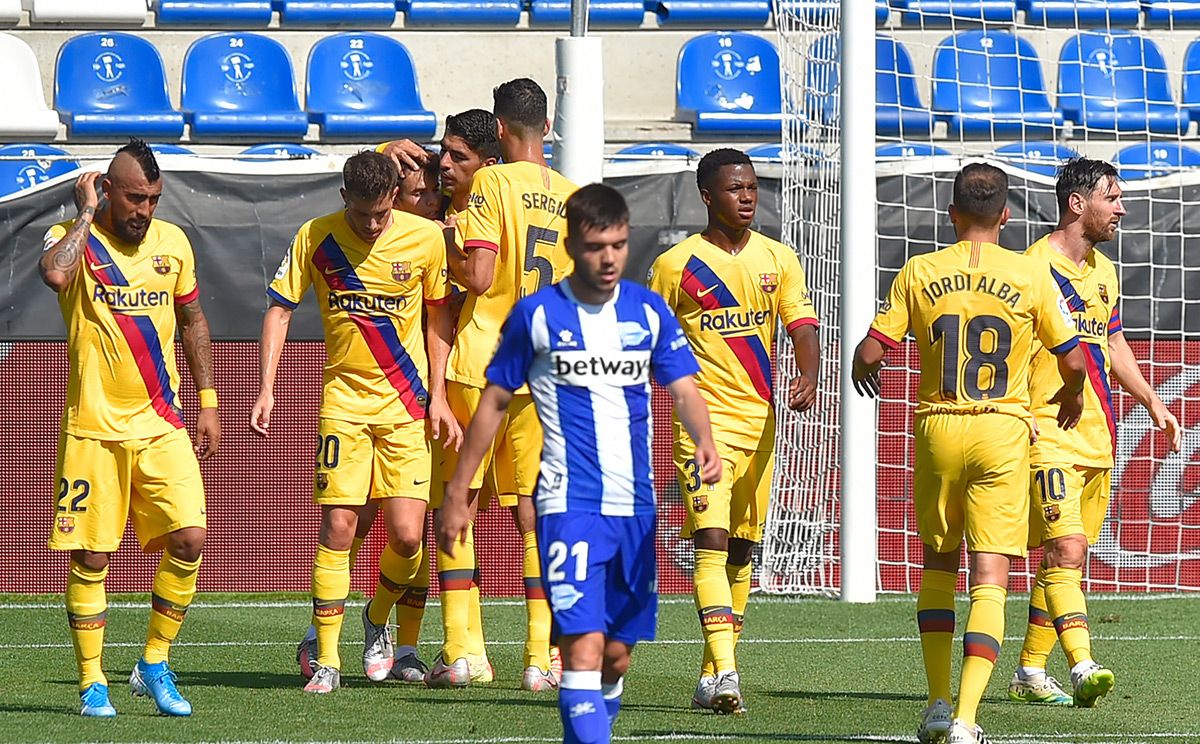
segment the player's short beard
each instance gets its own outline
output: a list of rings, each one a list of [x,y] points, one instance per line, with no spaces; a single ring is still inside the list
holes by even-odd
[[[148,231],[149,225],[148,221],[140,231],[130,226],[128,222],[124,221],[114,224],[114,231],[122,242],[132,245],[140,244],[144,239]]]

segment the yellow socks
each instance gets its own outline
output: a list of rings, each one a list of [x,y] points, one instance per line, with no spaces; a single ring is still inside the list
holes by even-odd
[[[476,570],[473,523],[469,523],[464,542],[457,547],[453,558],[439,548],[437,558],[443,618],[443,657],[446,663],[451,664],[459,658],[465,658],[469,652],[470,598],[473,581]]]
[[[1019,666],[1035,669],[1046,669],[1049,656],[1057,639],[1057,635],[1052,618],[1048,611],[1046,589],[1046,568],[1043,564],[1038,570],[1030,595],[1028,622],[1025,636],[1019,659]]]
[[[486,650],[481,601],[481,569],[476,565],[469,595],[469,608],[467,628],[468,632],[467,651],[469,659],[477,659],[481,661],[486,657]]]
[[[365,541],[365,537],[355,537],[352,540],[352,545],[349,552],[349,567],[352,570],[356,562],[356,560],[361,548]]]
[[[534,666],[544,671],[550,671],[550,649],[551,614],[542,581],[540,561],[535,531],[523,533],[524,553],[523,568],[527,615],[527,638],[525,648],[524,667]]]
[[[396,647],[408,646],[417,647],[426,604],[429,584],[429,550],[423,547],[417,572],[396,603]]]
[[[744,618],[750,592],[753,569],[752,564],[740,564],[727,563],[725,567],[726,575],[730,587],[731,597],[731,606],[733,621],[733,639],[736,659],[736,649],[744,624]],[[714,676],[716,672],[716,666],[706,643],[700,676]]]
[[[695,601],[699,616],[705,644],[705,655],[711,659],[716,673],[735,670],[734,645],[734,620],[732,606],[732,593],[726,571],[727,553],[723,551],[696,549],[693,580]]]
[[[350,586],[350,551],[333,550],[318,544],[312,575],[313,623],[317,631],[318,655],[317,661],[321,665],[340,669],[340,660],[338,644],[344,613],[345,602]]]
[[[951,676],[953,637],[955,624],[955,588],[957,580],[957,573],[933,570],[924,570],[917,601],[917,617],[928,688],[928,705],[938,699],[951,702]]]
[[[367,612],[369,620],[376,625],[386,624],[394,607],[416,576],[423,559],[424,547],[419,545],[417,552],[410,556],[400,556],[389,543],[383,550],[380,557],[378,579],[375,594],[369,604]]]
[[[152,664],[167,661],[171,642],[176,638],[196,590],[197,576],[201,559],[190,562],[184,561],[164,550],[153,582],[152,607],[143,657],[148,664]]]
[[[1006,588],[998,585],[982,584],[970,589],[971,607],[963,640],[964,655],[959,690],[959,699],[954,715],[969,728],[975,725],[978,706],[992,673],[1000,649],[1004,631]]]
[[[107,567],[94,571],[76,562],[71,560],[65,594],[65,605],[80,678],[79,686],[81,691],[96,682],[107,685],[107,680],[102,670],[101,661],[107,606],[104,582],[108,571]]]
[[[1048,568],[1045,577],[1045,594],[1050,617],[1069,664],[1073,669],[1079,662],[1091,659],[1090,635],[1085,598],[1081,586],[1082,570],[1066,568]]]

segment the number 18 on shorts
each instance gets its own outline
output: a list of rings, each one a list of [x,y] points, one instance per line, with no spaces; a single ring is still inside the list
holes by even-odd
[[[657,613],[657,593],[654,515],[632,516],[610,516],[577,512],[544,515],[538,518],[537,532],[544,584],[553,616],[553,637],[601,632],[608,638],[631,644],[654,638]]]

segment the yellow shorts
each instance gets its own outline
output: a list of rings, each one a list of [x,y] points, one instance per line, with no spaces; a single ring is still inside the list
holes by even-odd
[[[775,458],[774,450],[763,451],[745,450],[741,448],[718,446],[723,468],[721,480],[715,484],[702,484],[694,455],[695,446],[685,434],[676,438],[673,457],[679,484],[687,514],[679,535],[684,539],[691,538],[697,530],[712,528],[726,530],[731,538],[738,538],[757,543],[761,541],[768,509]]]
[[[48,547],[55,550],[82,550],[111,553],[119,547],[127,522],[131,520],[140,545],[148,552],[161,548],[161,538],[180,529],[206,526],[205,497],[198,463],[187,430],[179,429],[157,437],[119,441],[82,438],[65,433],[60,436],[56,474],[56,507]]]
[[[1094,544],[1098,538],[1107,512],[1111,493],[1111,469],[1089,467],[1067,464],[1042,464],[1030,467],[1030,503],[1029,546],[1036,547],[1050,539],[1079,534],[1085,535],[1089,544]]]
[[[481,489],[480,508],[486,508],[484,497],[490,494],[497,495],[501,506],[516,506],[518,496],[532,496],[536,488],[540,465],[543,432],[530,394],[514,395],[493,442],[486,453],[470,484],[470,489]],[[456,419],[465,430],[479,405],[483,389],[452,381],[447,381],[447,401]],[[459,453],[448,450],[443,455],[443,477],[448,481],[457,465]]]
[[[914,422],[915,445],[914,508],[922,542],[938,552],[950,552],[959,548],[965,530],[968,551],[1025,556],[1028,528],[1029,426],[1019,418],[998,412],[972,415],[932,414],[919,417]]]
[[[318,426],[318,444],[313,501],[321,505],[364,506],[369,500],[400,497],[428,501],[431,485],[432,455],[424,420],[395,424],[377,424],[357,423],[321,417]]]

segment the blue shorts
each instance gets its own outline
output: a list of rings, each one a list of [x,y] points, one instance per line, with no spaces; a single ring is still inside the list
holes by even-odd
[[[553,616],[553,637],[601,632],[609,639],[631,644],[654,639],[657,615],[657,596],[655,530],[655,515],[618,517],[587,513],[541,515],[536,524],[544,584]]]

